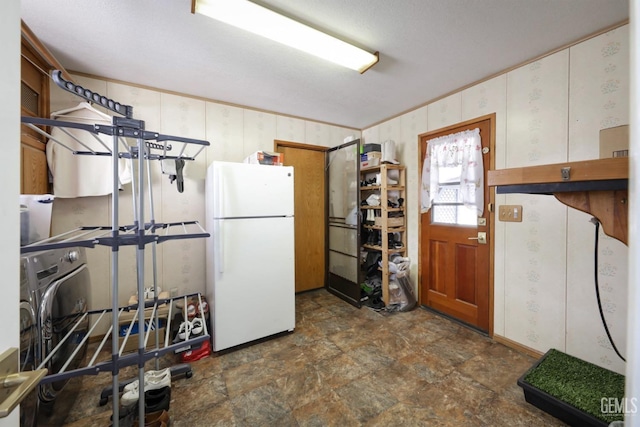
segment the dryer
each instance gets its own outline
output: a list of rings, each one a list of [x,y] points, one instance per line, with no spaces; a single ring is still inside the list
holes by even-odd
[[[81,343],[89,330],[89,316],[81,320],[83,314],[89,310],[90,276],[86,261],[85,249],[80,247],[52,249],[23,255],[21,260],[28,284],[30,301],[35,313],[34,319],[38,338],[34,344],[34,353],[35,365],[39,366],[46,360],[44,367],[48,369],[50,374],[59,373],[64,365],[67,372],[79,367],[86,353],[86,343]],[[68,380],[45,382],[39,386],[39,400],[40,410],[51,414],[56,399],[62,391]],[[73,355],[78,346],[80,351]],[[65,341],[64,338],[70,333],[71,334]]]

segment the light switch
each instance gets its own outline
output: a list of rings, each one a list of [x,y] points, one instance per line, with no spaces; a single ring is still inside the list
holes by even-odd
[[[499,221],[512,222],[522,222],[523,213],[522,209],[522,205],[500,205],[498,211],[498,217]]]

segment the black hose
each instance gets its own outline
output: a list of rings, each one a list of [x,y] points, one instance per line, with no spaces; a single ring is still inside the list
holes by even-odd
[[[595,238],[594,261],[594,266],[595,288],[598,306],[599,311],[602,322],[608,338],[615,352],[619,358],[626,362],[626,360],[621,354],[618,350],[612,338],[608,327],[605,318],[602,307],[599,290],[598,277],[598,253],[599,231],[600,222],[596,219],[592,218],[591,222],[595,223]]]

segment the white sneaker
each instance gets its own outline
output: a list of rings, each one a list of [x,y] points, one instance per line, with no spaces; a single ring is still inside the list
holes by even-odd
[[[138,387],[138,380],[128,385],[131,385],[135,383],[135,387],[125,391],[121,397],[120,403],[124,406],[135,404],[139,399],[140,391]],[[167,386],[171,387],[171,374],[165,376],[158,379],[150,379],[148,382],[145,378],[144,391],[159,389],[163,388]]]
[[[179,328],[178,335],[178,337],[182,340],[187,340],[191,334],[192,333],[193,325],[191,321],[187,320],[187,321],[182,322]]]
[[[202,333],[203,329],[203,323],[201,319],[202,318],[196,318],[191,322],[192,324],[192,328],[191,333],[194,335],[199,335]]]
[[[145,390],[150,390],[160,388],[171,385],[171,371],[169,367],[165,369],[156,371],[154,370],[146,371],[144,375],[145,381]],[[123,390],[126,392],[130,391],[135,390],[137,396],[138,390],[138,385],[139,381],[136,380],[126,385],[125,385]]]

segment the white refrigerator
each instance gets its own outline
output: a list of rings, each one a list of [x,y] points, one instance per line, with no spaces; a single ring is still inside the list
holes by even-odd
[[[211,236],[207,241],[206,254],[206,296],[209,302],[211,318],[213,351],[219,351],[285,331],[293,331],[295,324],[294,176],[292,167],[259,165],[215,161],[208,169],[206,181],[206,227]]]

